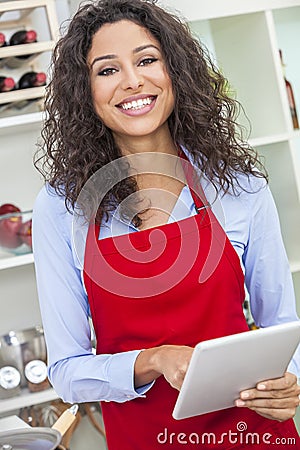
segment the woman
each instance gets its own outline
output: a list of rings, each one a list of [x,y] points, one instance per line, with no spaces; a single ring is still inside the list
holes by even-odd
[[[47,90],[46,108],[49,115],[43,130],[45,152],[36,163],[43,161],[41,170],[47,183],[40,193],[35,204],[33,230],[37,282],[49,357],[49,377],[59,395],[67,402],[101,401],[109,450],[160,449],[159,436],[165,428],[173,438],[164,444],[166,448],[177,448],[180,433],[190,436],[197,434],[204,449],[216,445],[205,441],[205,433],[214,433],[216,437],[237,429],[237,422],[246,422],[249,432],[276,437],[299,439],[292,418],[299,403],[299,355],[293,359],[284,377],[268,381],[242,393],[233,408],[175,422],[171,414],[195,345],[198,341],[245,331],[247,326],[243,313],[244,279],[250,294],[252,313],[258,327],[297,319],[291,278],[281,237],[277,215],[264,172],[254,151],[236,137],[236,103],[225,94],[225,80],[181,21],[150,1],[134,0],[102,0],[81,6],[54,52],[53,78]],[[97,355],[91,351],[89,319],[91,314],[97,341]],[[243,442],[234,443],[219,439],[218,448],[243,448]],[[264,443],[256,442],[258,448],[263,448]],[[185,447],[196,445],[191,440]]]

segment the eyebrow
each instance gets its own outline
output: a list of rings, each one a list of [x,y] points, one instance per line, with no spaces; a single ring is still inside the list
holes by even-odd
[[[91,67],[92,68],[95,63],[102,60],[110,60],[118,58],[116,54],[108,54],[106,55],[100,56],[95,58],[91,64],[90,68]],[[148,48],[154,48],[159,51],[161,50],[156,46],[152,44],[147,44],[138,47],[133,50],[133,54],[139,53],[140,52]]]

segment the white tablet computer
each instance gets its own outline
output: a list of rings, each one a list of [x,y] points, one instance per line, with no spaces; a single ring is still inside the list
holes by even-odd
[[[205,341],[196,345],[180,392],[173,411],[173,418],[181,419],[232,407],[242,390],[254,387],[259,381],[281,377],[284,373],[300,341],[300,322],[290,322],[265,328]]]

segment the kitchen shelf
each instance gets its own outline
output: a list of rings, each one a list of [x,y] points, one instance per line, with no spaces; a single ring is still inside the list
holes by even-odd
[[[0,2],[0,14],[4,14],[5,12],[14,11],[22,11],[25,9],[28,11],[20,13],[20,17],[17,19],[21,20],[33,11],[35,8],[43,6],[47,3],[45,0],[17,0],[19,1],[14,1]]]
[[[43,97],[45,92],[45,88],[46,87],[43,86],[39,87],[35,87],[26,89],[22,89],[3,93],[0,94],[0,108],[2,104],[11,103],[16,103],[29,99],[35,99]]]
[[[290,139],[290,134],[288,133],[284,133],[276,135],[275,135],[258,138],[249,139],[249,143],[252,147],[256,147],[263,146],[271,144],[278,143],[286,141]]]
[[[3,257],[0,256],[0,270],[2,270],[12,268],[29,264],[32,264],[34,261],[33,255],[32,253],[28,253],[23,255]]]
[[[50,388],[43,391],[31,393],[28,389],[23,389],[20,395],[6,399],[0,400],[0,414],[19,409],[25,407],[48,402],[55,400],[59,398],[57,394],[53,388]]]
[[[296,273],[300,272],[300,261],[293,261],[291,262],[290,263],[290,268],[292,273]]]
[[[24,55],[43,52],[48,51],[52,51],[52,50],[56,42],[52,41],[47,41],[24,44],[11,46],[7,46],[0,49],[0,59],[5,59],[11,57]],[[25,62],[28,60],[24,60]]]
[[[249,144],[253,147],[265,146],[267,145],[279,143],[291,140],[291,139],[300,137],[300,130],[292,130],[294,131],[279,134],[277,135],[263,136],[265,137],[255,138],[249,139]]]
[[[17,45],[11,46],[7,46],[3,48],[0,48],[0,67],[4,67],[7,62],[9,63],[9,59],[18,56],[27,55],[31,55],[27,58],[22,60],[22,65],[28,66],[28,64],[33,62],[33,60],[43,52],[52,51],[55,44],[54,39],[49,41],[37,42],[36,43]]]
[[[12,117],[6,117],[0,118],[0,135],[3,135],[11,133],[17,134],[16,133],[24,131],[28,131],[28,129],[35,129],[40,130],[42,122],[43,122],[44,112],[40,112],[30,113],[11,116]]]

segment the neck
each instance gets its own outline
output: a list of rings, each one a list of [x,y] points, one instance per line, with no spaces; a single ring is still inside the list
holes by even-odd
[[[120,149],[122,154],[125,156],[152,152],[157,153],[164,153],[177,156],[178,152],[178,149],[176,145],[173,141],[169,132],[165,133],[160,133],[155,136],[151,135],[147,136],[114,136],[116,142]]]
[[[178,163],[178,147],[173,141],[168,128],[163,130],[159,130],[154,134],[150,134],[146,136],[114,136],[116,142],[121,151],[123,156],[129,157],[128,161],[131,167],[131,174],[136,180],[140,189],[155,187],[163,187],[170,185],[170,181],[181,186],[185,184],[185,177],[180,163]]]

